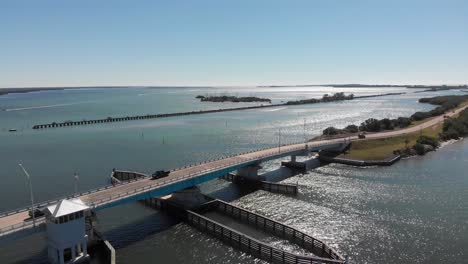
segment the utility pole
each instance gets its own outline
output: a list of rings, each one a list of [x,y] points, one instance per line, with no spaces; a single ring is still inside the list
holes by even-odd
[[[31,204],[31,208],[33,223],[34,228],[35,226],[35,217],[34,204],[34,200],[32,186],[31,178],[29,174],[20,162],[19,165],[26,177],[28,182],[30,191]]]

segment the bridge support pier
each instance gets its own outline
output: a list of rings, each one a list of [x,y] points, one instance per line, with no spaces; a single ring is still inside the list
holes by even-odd
[[[264,180],[264,176],[260,175],[258,175],[258,170],[262,168],[260,165],[256,164],[254,165],[252,165],[238,169],[236,175],[239,176],[249,179],[254,180]]]
[[[281,165],[289,168],[294,170],[298,170],[304,172],[311,170],[320,166],[320,162],[318,158],[317,157],[313,157],[310,159],[303,161],[300,162],[296,160],[296,156],[291,156],[291,161],[283,161],[282,160]]]
[[[193,208],[198,206],[208,201],[205,196],[201,194],[200,190],[198,187],[194,186],[194,187],[189,188],[179,191],[173,193],[169,199],[171,201],[181,205],[185,208]]]

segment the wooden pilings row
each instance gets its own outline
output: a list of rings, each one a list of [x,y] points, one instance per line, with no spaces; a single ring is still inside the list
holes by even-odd
[[[272,104],[270,105],[251,106],[245,107],[229,108],[221,109],[205,110],[185,112],[172,113],[160,114],[153,114],[133,116],[121,117],[115,117],[117,118],[110,117],[103,119],[97,119],[77,121],[56,122],[45,124],[41,124],[35,125],[31,128],[34,129],[57,128],[62,127],[78,126],[96,124],[108,123],[129,121],[136,120],[140,120],[171,117],[202,114],[221,112],[233,111],[253,109],[272,107],[280,106],[284,104]]]

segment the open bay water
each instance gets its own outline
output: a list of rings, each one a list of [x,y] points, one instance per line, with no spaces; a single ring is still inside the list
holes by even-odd
[[[20,160],[33,175],[33,186],[36,200],[47,200],[72,193],[74,189],[73,172],[80,174],[79,191],[106,185],[112,168],[134,170],[148,173],[160,169],[167,169],[261,147],[277,145],[279,133],[283,143],[298,141],[318,135],[327,126],[343,127],[352,123],[357,124],[371,117],[376,118],[408,116],[417,111],[433,109],[431,105],[417,103],[418,98],[447,94],[462,94],[456,90],[433,93],[414,93],[412,89],[392,88],[202,88],[103,88],[48,91],[0,96],[0,136],[1,178],[0,207],[1,211],[28,205],[29,197],[26,182],[17,165]],[[298,176],[285,180],[300,184],[299,197],[290,197],[257,191],[232,202],[290,224],[333,245],[340,253],[350,255],[354,263],[462,263],[467,257],[468,181],[466,173],[468,145],[464,142],[458,142],[421,158],[402,161],[391,167],[358,169],[353,167],[332,165],[319,168],[306,175]],[[98,212],[99,227],[116,247],[119,263],[145,263],[150,259],[160,263],[256,263],[260,261],[231,248],[163,214],[137,204],[129,204]],[[254,104],[200,102],[193,97],[199,94],[223,94],[243,96],[249,95],[272,98],[274,102],[320,97],[325,93],[333,93],[339,91],[361,95],[404,91],[409,94],[331,103],[283,107],[96,125],[35,131],[29,128],[34,124],[60,121],[221,108]],[[0,263],[25,263],[45,261],[45,238],[43,233],[0,247]],[[236,197],[237,189],[225,181],[215,180],[200,186],[204,192]],[[279,167],[279,163],[269,163],[267,167],[272,170]],[[7,131],[11,128],[19,129],[15,134]]]

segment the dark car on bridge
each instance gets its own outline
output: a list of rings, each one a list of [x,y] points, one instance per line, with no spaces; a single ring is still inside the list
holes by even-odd
[[[170,172],[171,171],[167,171],[162,170],[158,171],[157,171],[152,174],[151,180],[153,180],[163,178],[169,176]]]
[[[34,210],[34,217],[39,217],[44,216],[44,214],[40,209],[36,208]],[[31,218],[33,215],[32,210],[29,210],[28,213]]]

